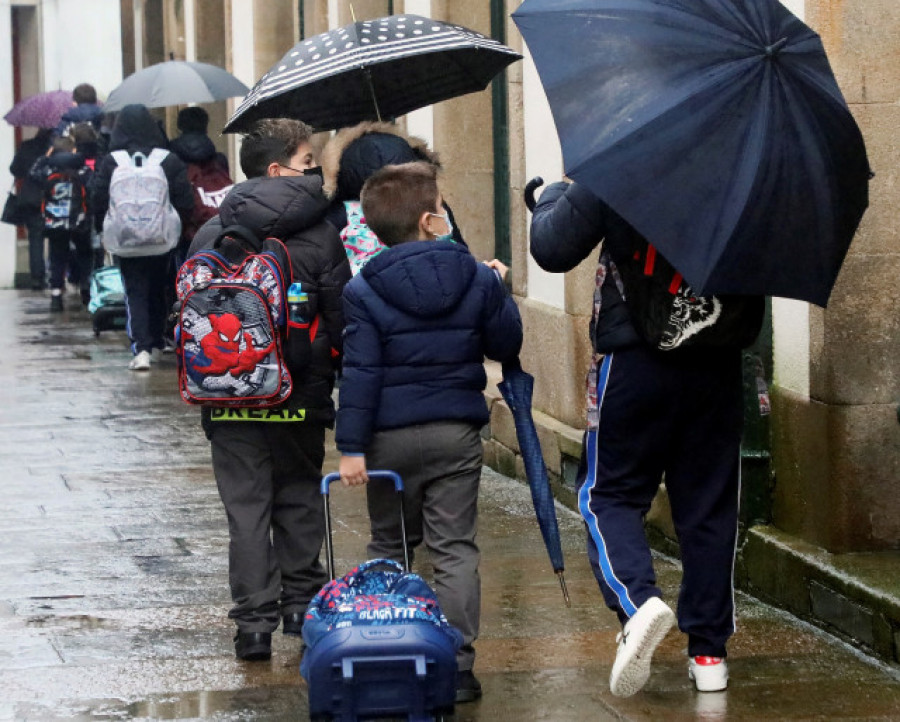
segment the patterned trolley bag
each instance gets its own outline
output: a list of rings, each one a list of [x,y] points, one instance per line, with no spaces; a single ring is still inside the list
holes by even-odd
[[[253,233],[238,225],[223,230],[212,249],[194,254],[179,269],[176,280],[179,314],[176,343],[179,365],[179,385],[182,398],[189,404],[217,407],[269,407],[283,402],[291,393],[292,381],[283,353],[287,327],[285,290],[291,279],[290,259],[286,247],[279,239],[269,238],[261,244]]]
[[[307,647],[299,668],[308,685],[310,719],[352,720],[390,717],[411,720],[431,720],[453,714],[456,691],[456,653],[462,643],[462,634],[448,623],[430,586],[419,576],[409,571],[409,556],[402,501],[403,481],[392,471],[368,471],[369,478],[390,478],[398,494],[405,565],[385,558],[363,562],[341,578],[334,578],[329,485],[340,478],[336,473],[326,475],[321,482],[325,505],[327,565],[331,579],[310,603],[304,620],[303,637]]]

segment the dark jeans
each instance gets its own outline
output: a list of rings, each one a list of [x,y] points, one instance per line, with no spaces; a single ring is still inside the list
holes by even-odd
[[[89,233],[78,233],[70,231],[51,230],[46,232],[49,245],[50,277],[50,287],[55,290],[64,288],[66,269],[70,260],[70,243],[74,248],[74,253],[80,267],[84,269],[90,269],[92,256]],[[89,276],[89,272],[82,275],[79,281],[81,289],[88,289]]]
[[[236,421],[219,421],[210,424],[213,467],[219,492],[228,518],[229,532],[229,582],[234,606],[229,613],[241,632],[272,632],[277,628],[281,614],[304,613],[310,600],[327,581],[327,575],[319,560],[325,532],[324,505],[320,489],[325,433],[324,426],[299,422],[276,423]]]
[[[37,210],[30,214],[25,224],[27,232],[29,245],[29,270],[32,284],[43,286],[46,282],[45,248],[44,221],[42,213]]]
[[[136,355],[142,351],[150,352],[155,348],[163,348],[164,344],[163,337],[168,308],[166,304],[166,287],[170,280],[168,271],[170,258],[168,253],[159,255],[129,258],[119,257],[119,264],[126,296],[127,320],[127,330],[131,343],[132,352]]]

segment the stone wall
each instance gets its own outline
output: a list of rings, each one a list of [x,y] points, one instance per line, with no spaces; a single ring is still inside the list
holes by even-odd
[[[806,0],[806,22],[822,36],[835,74],[866,141],[871,166],[876,174],[870,185],[870,205],[846,259],[827,310],[810,308],[810,386],[808,398],[776,387],[773,396],[773,449],[777,479],[774,512],[776,527],[833,551],[857,551],[900,548],[900,496],[895,491],[900,474],[900,430],[895,409],[900,398],[900,303],[900,235],[894,214],[900,200],[898,181],[900,154],[896,131],[900,123],[900,6],[892,0],[872,0],[852,3],[835,0]]]

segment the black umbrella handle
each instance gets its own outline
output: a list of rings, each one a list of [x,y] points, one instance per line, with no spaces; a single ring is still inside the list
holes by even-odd
[[[527,207],[530,212],[533,212],[536,202],[534,195],[536,189],[543,185],[544,181],[542,177],[536,176],[527,183],[524,189],[524,200]]]

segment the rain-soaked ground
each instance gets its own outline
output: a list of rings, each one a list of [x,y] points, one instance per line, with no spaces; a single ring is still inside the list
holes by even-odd
[[[87,314],[79,309],[51,317],[46,295],[0,290],[0,454],[2,461],[0,508],[0,720],[307,720],[305,684],[298,675],[299,641],[276,634],[271,662],[243,663],[234,659],[227,587],[227,528],[210,469],[208,445],[199,427],[198,412],[182,404],[176,392],[174,358],[164,356],[146,375],[128,372],[126,341],[120,332],[93,338]],[[457,720],[733,720],[900,719],[900,677],[897,670],[876,662],[824,634],[746,596],[738,596],[739,629],[730,646],[731,686],[725,694],[694,693],[686,675],[685,637],[673,631],[656,654],[652,677],[643,692],[627,700],[612,697],[606,685],[615,647],[616,621],[602,604],[584,555],[582,525],[569,510],[559,509],[572,608],[564,608],[556,579],[550,572],[525,486],[486,469],[483,478],[479,540],[482,548],[483,614],[476,672],[485,687],[482,701],[457,708]],[[362,492],[333,486],[338,570],[364,558],[366,524]],[[660,557],[657,564],[667,600],[676,595],[680,572],[674,561]]]

